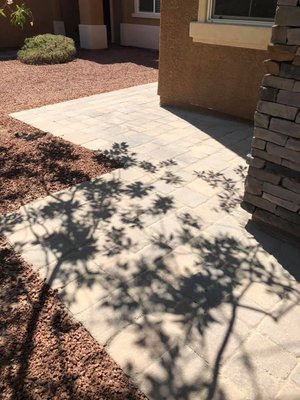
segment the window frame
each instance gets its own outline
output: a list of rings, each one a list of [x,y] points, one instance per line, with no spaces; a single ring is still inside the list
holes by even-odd
[[[202,43],[212,45],[245,48],[266,51],[270,42],[271,32],[273,23],[257,21],[249,21],[218,19],[211,20],[211,0],[198,0],[198,17],[196,21],[190,21],[189,34],[194,43]]]
[[[214,18],[213,14],[214,10],[215,0],[208,0],[207,9],[207,22],[215,23],[228,24],[254,25],[259,26],[270,26],[274,25],[274,19],[253,19],[246,17],[234,17]]]
[[[160,19],[160,13],[155,12],[155,0],[151,0],[153,1],[153,12],[140,11],[140,0],[135,0],[134,9],[134,13],[131,15],[134,17],[143,18]]]

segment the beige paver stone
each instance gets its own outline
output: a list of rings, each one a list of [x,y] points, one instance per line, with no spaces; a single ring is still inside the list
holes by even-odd
[[[295,366],[297,361],[295,357],[286,352],[281,348],[265,337],[258,334],[254,334],[246,341],[243,347],[224,367],[223,373],[238,386],[243,387],[248,399],[265,398],[274,398],[280,387],[280,380],[286,378]]]
[[[299,363],[296,368],[292,371],[291,376],[291,380],[298,388],[300,391],[300,363]]]
[[[191,188],[183,187],[185,188],[176,189],[172,194],[176,200],[187,206],[188,206],[192,208],[197,207],[201,204],[204,203],[208,200],[208,197],[200,193],[194,192],[196,191],[189,189]]]
[[[294,383],[289,381],[285,384],[284,385],[277,395],[275,399],[276,400],[298,400],[300,397],[300,390]]]
[[[264,320],[259,327],[259,331],[270,338],[274,342],[280,346],[293,354],[298,357],[300,356],[299,325],[300,327],[300,307],[290,302],[290,306],[286,305],[283,309],[280,309],[280,305],[278,305],[278,309],[279,317],[276,313],[276,310],[274,310],[271,316],[267,316]],[[276,319],[272,318],[272,315],[276,316]]]
[[[175,346],[147,368],[143,372],[137,379],[138,385],[150,400],[161,400],[159,399],[177,400],[179,397],[188,400],[199,400],[207,398],[206,382],[210,382],[210,372],[208,367],[204,360],[199,357],[194,351],[187,346],[180,346],[180,344]]]

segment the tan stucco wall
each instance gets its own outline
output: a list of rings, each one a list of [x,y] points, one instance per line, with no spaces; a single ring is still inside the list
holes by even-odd
[[[103,2],[98,0],[79,0],[80,22],[81,24],[88,25],[103,25],[104,21],[103,12]]]
[[[160,24],[160,20],[158,19],[146,18],[142,18],[134,17],[131,15],[135,12],[134,5],[134,0],[127,0],[122,2],[122,23],[138,24],[159,26]]]
[[[162,0],[161,22],[159,88],[162,104],[175,104],[208,108],[228,114],[248,119],[252,119],[258,99],[259,86],[264,73],[262,61],[267,58],[267,52],[258,50],[209,45],[193,42],[189,35],[189,25],[191,21],[197,21],[199,0]]]
[[[26,0],[26,4],[31,10],[34,16],[34,26],[32,27],[28,24],[22,29],[12,26],[7,18],[0,18],[0,48],[18,47],[23,44],[25,38],[41,33],[53,32],[53,21],[54,7],[52,3],[53,0]],[[22,1],[18,1],[18,3],[22,3],[25,1],[23,0]]]

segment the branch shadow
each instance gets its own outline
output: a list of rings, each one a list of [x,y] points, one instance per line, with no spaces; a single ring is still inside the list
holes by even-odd
[[[65,304],[101,343],[105,343],[113,354],[118,356],[123,368],[147,393],[151,399],[186,399],[196,396],[208,400],[215,398],[227,399],[220,372],[223,365],[235,351],[239,350],[243,356],[244,366],[254,387],[260,390],[250,356],[244,343],[253,326],[250,319],[268,317],[277,322],[299,302],[299,285],[285,270],[285,259],[280,257],[281,267],[274,258],[265,263],[267,248],[237,229],[222,232],[210,230],[197,214],[178,206],[172,192],[165,196],[156,191],[155,184],[161,181],[175,188],[186,183],[180,173],[171,169],[176,165],[176,160],[167,160],[154,164],[138,160],[125,143],[116,144],[109,150],[95,157],[104,156],[124,167],[106,176],[74,186],[69,190],[54,194],[45,199],[23,207],[19,213],[5,215],[1,221],[1,234],[6,235],[17,250],[38,269],[45,282],[36,300],[28,326],[18,370],[12,380],[14,398],[22,398],[31,353],[34,349],[32,341],[35,328],[49,288],[56,288]],[[218,208],[230,213],[238,206],[240,199],[236,184],[243,179],[245,171],[242,166],[237,166],[235,171],[236,179],[211,171],[195,171],[195,179],[220,189]],[[271,307],[262,307],[251,298],[251,289],[257,287],[265,294],[275,297],[275,303],[284,302],[279,313]],[[141,178],[123,179],[122,173],[130,171],[132,167],[143,173],[153,173],[153,182],[146,182]],[[188,373],[190,365],[194,366],[193,374]]]

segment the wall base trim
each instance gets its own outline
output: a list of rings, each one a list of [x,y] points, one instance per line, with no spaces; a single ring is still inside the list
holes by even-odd
[[[107,40],[107,30],[106,25],[88,25],[80,24],[79,26],[80,40],[80,44],[81,48],[86,49],[96,50],[97,49],[104,49],[108,47]]]
[[[160,27],[158,26],[149,25],[135,24],[121,23],[121,45],[152,49],[159,50],[159,43]]]

